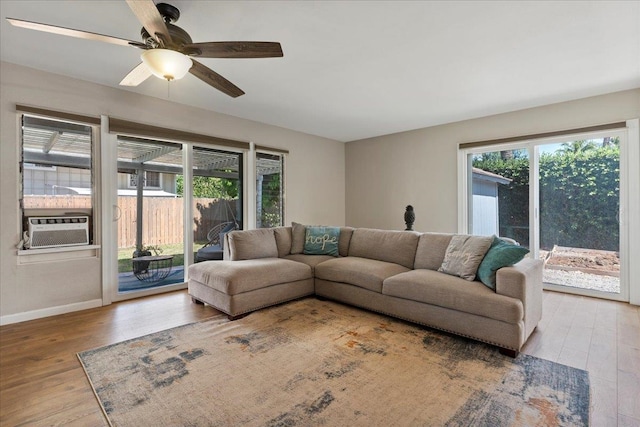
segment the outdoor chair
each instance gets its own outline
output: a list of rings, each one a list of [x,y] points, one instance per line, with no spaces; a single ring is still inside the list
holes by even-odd
[[[208,242],[203,247],[197,251],[195,261],[198,262],[212,260],[222,260],[224,247],[223,248],[225,234],[238,228],[238,224],[234,221],[232,222],[224,222],[217,225],[210,229],[207,235]]]

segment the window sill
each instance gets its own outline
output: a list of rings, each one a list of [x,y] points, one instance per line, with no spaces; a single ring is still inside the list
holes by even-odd
[[[66,260],[72,260],[86,258],[94,258],[98,257],[99,245],[85,245],[81,246],[75,246],[55,248],[33,249],[19,250],[17,251],[18,259],[18,264],[24,264],[59,261]]]

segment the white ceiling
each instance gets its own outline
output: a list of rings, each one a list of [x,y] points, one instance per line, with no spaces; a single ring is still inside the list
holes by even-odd
[[[342,141],[348,141],[640,87],[640,1],[543,1],[539,2],[473,1],[207,1],[167,0],[182,11],[177,25],[189,32],[194,42],[234,40],[280,41],[285,58],[265,59],[200,59],[204,63],[243,89],[246,95],[233,99],[209,87],[193,76],[169,84],[153,76],[138,87],[123,89]],[[114,87],[139,61],[141,50],[12,27],[4,18],[17,18],[137,40],[141,26],[124,1],[1,1],[0,56],[2,60]]]

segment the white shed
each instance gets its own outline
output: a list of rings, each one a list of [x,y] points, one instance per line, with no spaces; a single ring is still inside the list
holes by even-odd
[[[512,180],[493,173],[476,168],[472,168],[472,215],[471,233],[475,235],[499,235],[499,220],[498,185],[501,184],[505,185],[509,184]]]

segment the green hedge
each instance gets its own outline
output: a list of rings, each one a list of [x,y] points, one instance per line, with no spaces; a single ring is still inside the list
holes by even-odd
[[[619,247],[619,228],[618,223],[619,201],[619,150],[617,146],[605,146],[577,152],[556,152],[552,154],[542,154],[540,161],[541,248],[547,250],[556,245],[617,251]],[[528,246],[529,200],[529,162],[527,158],[519,157],[508,159],[502,159],[497,156],[475,159],[472,166],[492,172],[513,180],[509,185],[500,185],[498,190],[499,198],[499,212],[500,234],[514,238],[524,245]]]

